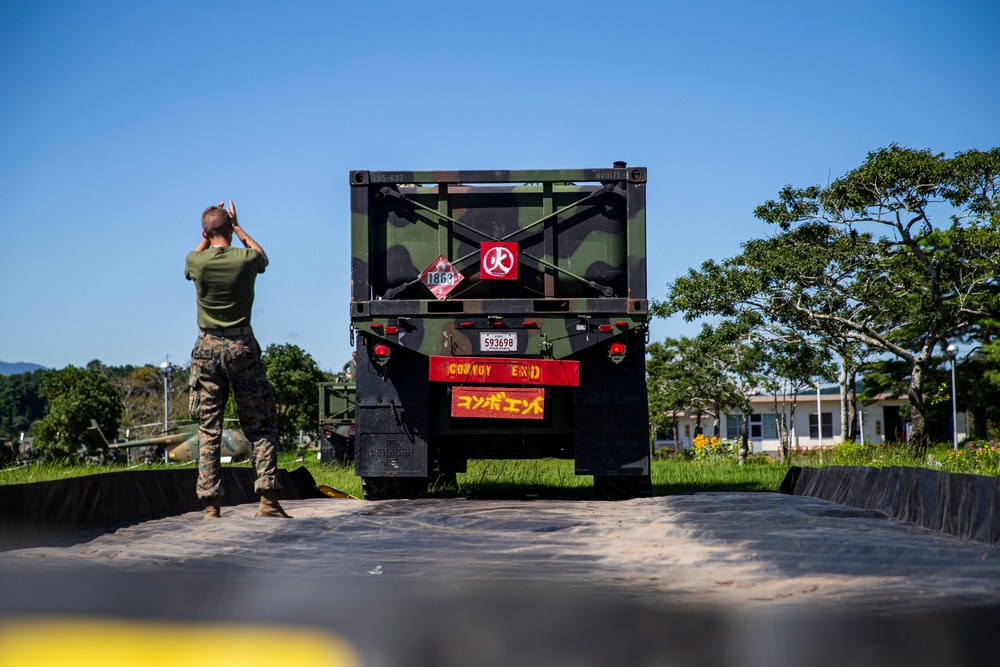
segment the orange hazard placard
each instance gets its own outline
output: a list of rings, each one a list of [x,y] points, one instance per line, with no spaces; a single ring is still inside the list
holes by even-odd
[[[486,383],[573,386],[579,386],[579,361],[563,360],[509,358],[462,357],[451,357],[431,356],[429,367],[429,381],[460,383]]]
[[[455,417],[467,417],[517,419],[542,419],[544,415],[544,388],[478,387],[456,387],[452,387],[452,400],[451,415]]]

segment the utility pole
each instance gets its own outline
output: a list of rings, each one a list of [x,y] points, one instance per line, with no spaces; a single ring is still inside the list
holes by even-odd
[[[167,436],[169,429],[169,393],[170,377],[174,367],[169,360],[168,354],[165,362],[160,365],[164,378],[164,411],[163,434]],[[169,463],[169,454],[165,447],[164,452],[164,463]]]
[[[822,447],[822,423],[821,400],[821,395],[820,384],[816,383],[816,395],[817,417],[817,429],[818,447]]]
[[[956,370],[956,358],[958,349],[956,345],[951,344],[946,347],[946,353],[950,359],[951,365],[951,383],[952,405],[953,444],[953,448],[957,453],[958,447],[957,424],[956,377],[955,379]]]

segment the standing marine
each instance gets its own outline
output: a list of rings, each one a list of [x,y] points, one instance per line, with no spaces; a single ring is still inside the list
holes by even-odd
[[[357,355],[357,351],[352,351],[352,356],[350,360],[343,365],[342,373],[349,382],[356,382]]]
[[[197,303],[199,335],[193,349],[190,371],[190,414],[199,426],[199,470],[196,493],[206,504],[205,518],[219,518],[222,494],[221,440],[225,407],[231,390],[235,398],[242,430],[253,445],[253,457],[256,475],[255,490],[261,497],[257,517],[289,517],[278,501],[279,483],[277,477],[278,432],[275,399],[262,362],[260,347],[252,332],[251,317],[256,276],[265,270],[268,260],[262,248],[239,226],[234,205],[231,199],[227,210],[222,203],[206,208],[202,215],[202,241],[186,258],[185,277],[195,283]],[[234,233],[246,248],[236,248],[231,245]]]

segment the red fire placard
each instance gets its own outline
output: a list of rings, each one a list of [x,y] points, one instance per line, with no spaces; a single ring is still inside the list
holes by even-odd
[[[444,299],[457,285],[464,277],[443,255],[439,255],[432,263],[421,272],[420,280],[438,300]]]
[[[459,357],[431,356],[429,362],[429,380],[459,384],[473,383],[478,384],[492,383],[532,385],[579,386],[580,362],[566,360],[508,358]]]
[[[542,419],[544,415],[544,388],[482,387],[453,387],[451,413],[455,417],[466,417],[512,419]]]
[[[485,280],[516,280],[518,263],[518,244],[514,242],[483,242],[480,249],[481,260],[480,269],[480,279]]]

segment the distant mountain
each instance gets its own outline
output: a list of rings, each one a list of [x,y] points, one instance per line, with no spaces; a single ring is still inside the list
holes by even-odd
[[[13,375],[30,372],[41,369],[45,370],[45,367],[37,364],[25,362],[17,362],[13,363],[0,361],[0,375]]]

